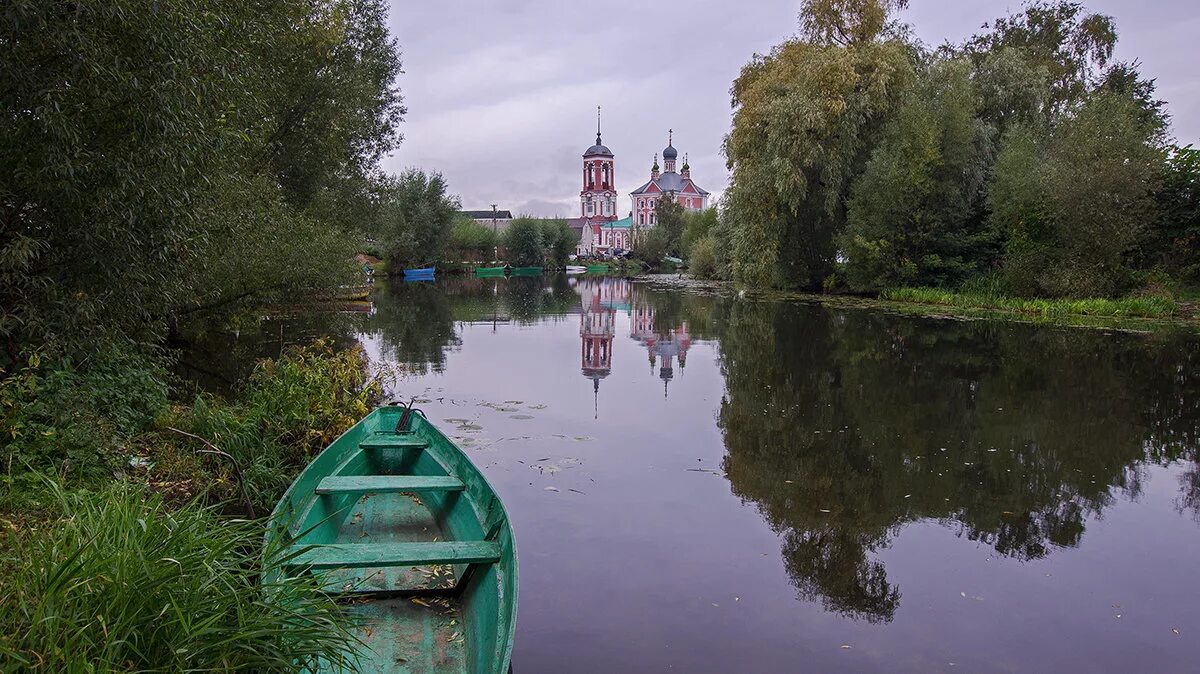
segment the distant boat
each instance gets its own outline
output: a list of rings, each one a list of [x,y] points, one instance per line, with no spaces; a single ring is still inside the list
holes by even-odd
[[[474,269],[474,274],[479,277],[489,277],[504,276],[506,268],[502,266],[498,267],[480,267]]]
[[[588,270],[586,266],[570,265],[566,267],[566,273],[570,275],[575,275],[584,273]]]
[[[511,269],[510,274],[513,276],[539,276],[543,274],[543,267],[516,267]]]
[[[432,280],[435,275],[435,267],[425,267],[427,268],[407,269],[403,269],[403,277],[407,280]]]
[[[586,270],[589,273],[605,273],[610,271],[610,265],[606,264],[590,264],[592,265],[587,265]]]
[[[264,540],[270,548],[285,550],[281,561],[267,568],[267,579],[282,574],[313,574],[329,594],[340,595],[363,647],[347,670],[387,673],[416,672],[468,672],[472,674],[508,674],[513,644],[517,605],[517,557],[511,525],[499,497],[469,457],[416,409],[389,405],[372,412],[316,456],[291,485],[271,515]],[[333,663],[319,663],[316,672],[343,672]]]

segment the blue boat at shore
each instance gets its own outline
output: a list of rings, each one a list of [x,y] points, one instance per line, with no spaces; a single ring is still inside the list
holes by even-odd
[[[427,268],[409,269],[403,270],[403,276],[405,280],[433,280],[435,275],[435,267],[425,267]]]

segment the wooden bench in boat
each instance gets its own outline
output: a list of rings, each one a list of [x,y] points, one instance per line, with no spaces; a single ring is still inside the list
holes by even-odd
[[[423,566],[446,564],[491,564],[499,561],[501,556],[500,544],[495,541],[444,541],[436,542],[381,543],[363,544],[328,544],[299,547],[305,550],[287,561],[286,565],[292,567],[306,567],[316,570],[324,569]]]
[[[332,476],[323,478],[314,490],[317,494],[376,493],[459,491],[465,490],[465,484],[457,478],[449,476],[379,475],[370,476]]]
[[[366,450],[373,449],[404,448],[423,449],[428,448],[428,442],[414,435],[379,434],[374,436],[368,436],[358,443],[359,448]]]

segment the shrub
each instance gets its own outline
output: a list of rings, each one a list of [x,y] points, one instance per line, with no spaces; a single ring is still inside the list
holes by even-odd
[[[691,250],[691,255],[688,261],[690,274],[695,277],[705,279],[715,278],[717,270],[713,239],[706,234],[692,243]]]
[[[35,355],[29,358],[29,365],[0,382],[0,458],[9,472],[14,466],[54,472],[73,478],[91,478],[108,475],[129,459],[123,447],[132,435],[149,427],[157,416],[167,410],[167,391],[164,368],[158,360],[139,352],[131,344],[110,344],[99,348],[97,356],[84,362],[66,360],[46,361]],[[7,473],[4,480],[12,487],[13,474]]]
[[[504,245],[506,249],[509,263],[515,266],[523,267],[528,266],[541,266],[544,262],[543,232],[540,223],[532,218],[523,216],[515,219],[511,222],[504,234]]]
[[[543,244],[546,250],[545,256],[549,263],[556,268],[565,267],[569,257],[575,250],[579,242],[579,236],[570,227],[566,220],[558,219],[548,219],[542,221],[542,228]]]
[[[180,409],[172,423],[182,430],[198,435],[232,456],[242,468],[247,489],[256,511],[269,511],[298,472],[316,454],[383,400],[385,381],[392,375],[389,369],[372,376],[366,354],[359,346],[336,352],[328,342],[321,339],[308,347],[291,347],[279,360],[262,360],[232,404],[209,395],[198,396],[190,408]],[[193,450],[202,448],[201,443],[167,431],[155,437],[149,451],[155,455],[161,485],[198,485],[191,489],[180,486],[179,493],[190,498],[199,489],[213,502],[234,502],[239,496],[232,466],[196,456]],[[195,473],[210,473],[205,480],[195,480]]]
[[[498,237],[491,227],[484,225],[466,217],[459,217],[453,224],[450,230],[446,244],[446,259],[456,261],[468,260],[472,261],[489,260],[493,259]]]
[[[160,497],[128,483],[118,481],[99,493],[69,495],[57,490],[62,517],[39,530],[16,533],[16,545],[6,545],[0,556],[7,578],[0,599],[0,657],[20,668],[35,671],[295,671],[313,668],[317,661],[343,662],[355,645],[342,610],[309,579],[276,579],[261,583],[261,527],[251,522],[223,520],[195,505],[169,511]],[[281,550],[265,552],[266,561],[277,558]]]

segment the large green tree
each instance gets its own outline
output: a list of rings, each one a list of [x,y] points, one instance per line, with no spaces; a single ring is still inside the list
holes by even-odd
[[[407,170],[401,176],[381,176],[378,195],[378,221],[374,234],[381,243],[384,255],[395,273],[404,267],[424,266],[440,261],[460,204],[458,197],[447,193],[447,183],[439,172],[429,173],[416,168]]]
[[[986,226],[982,194],[993,149],[993,131],[979,116],[981,101],[968,63],[960,60],[936,61],[906,93],[903,102],[883,132],[881,140],[860,178],[854,184],[848,207],[848,225],[839,246],[847,257],[846,272],[852,289],[869,290],[908,284],[954,286],[994,259],[999,246]]]
[[[725,154],[733,175],[725,204],[730,227],[721,229],[728,237],[721,245],[729,248],[731,273],[738,282],[753,285],[791,285],[817,288],[832,270],[836,256],[835,239],[844,226],[849,185],[863,169],[881,127],[897,104],[898,96],[914,76],[908,47],[889,27],[888,15],[898,4],[879,0],[808,0],[801,13],[802,37],[775,47],[768,56],[755,56],[732,85],[733,127],[725,142]]]
[[[398,50],[387,34],[382,0],[248,2],[184,0],[166,6],[146,0],[71,3],[11,2],[0,16],[0,106],[6,123],[0,127],[0,288],[1,369],[18,364],[32,347],[87,350],[105,335],[126,335],[142,341],[158,341],[172,317],[230,304],[251,295],[331,282],[340,267],[325,260],[344,255],[353,233],[346,231],[348,203],[364,204],[366,177],[396,140],[394,129],[403,109],[393,81],[399,70]]]
[[[1007,233],[1005,275],[1011,289],[1022,294],[1054,296],[1088,296],[1112,294],[1129,281],[1123,259],[1155,216],[1154,195],[1161,177],[1162,151],[1152,143],[1157,130],[1131,98],[1100,91],[1047,133],[1019,127],[1007,134],[994,173],[989,196],[993,222]]]

